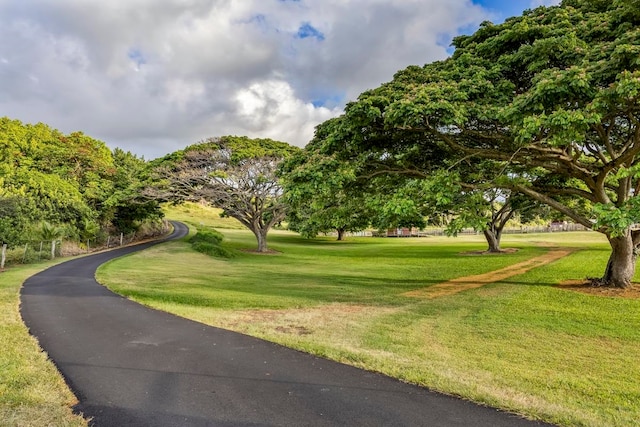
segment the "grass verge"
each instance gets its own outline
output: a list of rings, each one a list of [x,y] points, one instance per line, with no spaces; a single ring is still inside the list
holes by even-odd
[[[271,232],[269,245],[280,253],[276,255],[257,255],[240,251],[230,260],[215,259],[193,251],[187,242],[174,242],[104,265],[97,277],[115,291],[154,307],[208,324],[245,333],[475,401],[566,426],[629,426],[640,420],[640,363],[640,300],[602,297],[575,293],[554,286],[564,280],[596,276],[603,271],[609,252],[607,243],[597,233],[583,233],[505,236],[503,246],[519,248],[517,252],[496,256],[467,256],[462,254],[484,248],[482,237],[403,239],[354,238],[344,243],[325,239],[305,240],[287,232]],[[482,274],[543,254],[549,246],[573,247],[575,251],[566,258],[493,284],[434,299],[416,299],[401,295],[462,276]],[[251,248],[255,244],[250,233],[240,230],[224,230],[226,246],[233,249]]]
[[[76,403],[76,399],[66,385],[62,377],[24,325],[19,313],[19,290],[23,282],[30,276],[53,264],[49,263],[12,268],[0,274],[0,425],[22,427],[36,427],[47,426],[64,427],[87,426],[86,420],[72,413],[71,406]]]

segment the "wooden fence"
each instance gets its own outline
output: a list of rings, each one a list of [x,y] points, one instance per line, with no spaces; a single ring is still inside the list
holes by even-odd
[[[421,230],[416,228],[398,228],[380,232],[380,231],[371,230],[348,233],[345,235],[355,237],[416,237],[439,236],[446,236],[445,228],[430,227]],[[534,226],[508,227],[503,230],[503,234],[518,234],[539,233],[586,231],[590,230],[580,224],[566,223],[559,223],[552,223],[548,225]],[[480,235],[483,233],[470,228],[459,231],[458,235]],[[338,235],[335,233],[328,233],[328,235]]]

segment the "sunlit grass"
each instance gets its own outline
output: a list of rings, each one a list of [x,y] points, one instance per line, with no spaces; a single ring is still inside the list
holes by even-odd
[[[44,426],[87,426],[86,421],[72,413],[71,406],[76,403],[76,399],[67,387],[60,374],[39,347],[35,339],[30,336],[19,315],[19,289],[24,280],[52,263],[12,268],[0,274],[0,425],[5,426],[37,427]]]
[[[584,295],[555,287],[560,281],[602,275],[609,251],[605,238],[594,232],[504,236],[503,247],[518,247],[518,252],[494,256],[471,256],[464,253],[485,249],[481,235],[458,238],[435,237],[415,239],[353,238],[341,243],[329,238],[308,240],[284,231],[270,232],[270,247],[278,251],[276,255],[258,255],[241,251],[254,246],[253,235],[241,229],[221,230],[226,238],[224,245],[239,251],[239,256],[230,260],[215,259],[191,251],[186,243],[176,242],[108,264],[99,271],[99,279],[119,292],[147,304],[212,325],[228,328],[357,366],[382,372],[411,382],[559,424],[594,426],[628,426],[640,419],[640,363],[640,301]],[[551,246],[573,247],[578,250],[568,257],[502,282],[431,300],[402,297],[404,292],[430,286],[450,279],[494,270],[544,253]]]

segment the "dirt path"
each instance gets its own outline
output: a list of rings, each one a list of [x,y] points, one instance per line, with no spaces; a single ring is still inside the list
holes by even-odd
[[[513,276],[522,274],[530,270],[550,263],[568,255],[574,251],[571,249],[563,248],[561,249],[552,249],[545,254],[501,269],[473,276],[461,277],[445,282],[428,287],[404,293],[401,295],[405,296],[418,298],[431,299],[454,294],[470,289],[478,288],[488,284],[507,279]]]

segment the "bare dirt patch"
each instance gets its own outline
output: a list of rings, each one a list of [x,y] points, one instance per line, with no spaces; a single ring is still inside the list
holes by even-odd
[[[518,249],[516,248],[504,248],[506,249],[502,249],[498,252],[491,252],[486,250],[480,251],[470,251],[459,253],[462,255],[483,255],[481,256],[490,255],[497,255],[514,253],[518,251]]]
[[[278,255],[282,253],[280,252],[272,249],[268,249],[265,251],[259,251],[256,249],[240,249],[241,252],[249,253],[259,255]]]
[[[317,333],[319,329],[329,329],[335,331],[347,328],[353,327],[361,322],[361,318],[369,318],[394,312],[394,309],[334,303],[327,305],[314,307],[283,309],[269,309],[234,311],[217,319],[217,325],[237,331],[246,332],[250,329],[259,329],[264,332],[270,331],[274,333],[298,336],[305,336]]]
[[[510,278],[510,277],[522,274],[532,269],[555,261],[572,253],[572,249],[553,249],[545,254],[501,269],[482,274],[458,278],[432,286],[404,293],[401,295],[416,298],[430,299],[455,294],[467,290],[481,287],[487,284],[496,282]]]
[[[558,287],[562,289],[598,296],[607,297],[614,297],[636,299],[640,299],[640,283],[632,283],[628,288],[616,288],[601,286],[594,286],[591,281],[585,280],[571,280],[559,284]]]

